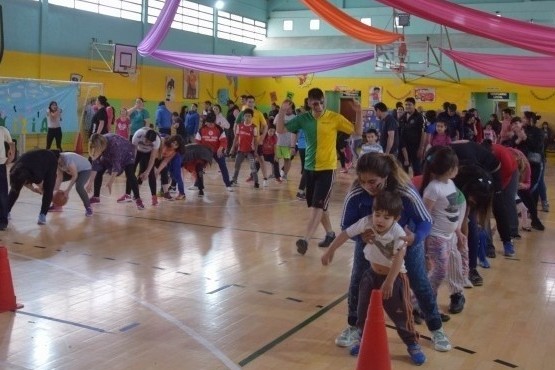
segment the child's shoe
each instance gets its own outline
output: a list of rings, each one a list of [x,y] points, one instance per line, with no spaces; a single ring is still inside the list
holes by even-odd
[[[504,256],[509,257],[513,257],[515,256],[515,252],[513,244],[509,241],[510,242],[504,242],[503,244],[504,252]]]
[[[180,195],[176,196],[175,200],[184,200],[186,199],[186,195],[184,194],[178,194]]]
[[[163,192],[163,197],[165,200],[172,201],[174,200],[169,192],[165,192],[164,194]]]
[[[40,215],[39,213],[38,220],[37,224],[40,225],[45,225],[46,223],[46,215],[41,213]]]
[[[349,351],[351,356],[357,357],[360,351],[360,343],[357,342],[357,343],[352,346]]]
[[[198,197],[203,197],[204,195],[204,191],[203,190],[199,190]]]
[[[145,208],[143,203],[141,199],[142,198],[136,198],[135,201],[136,205],[138,210],[144,210]]]
[[[85,216],[87,217],[91,217],[93,215],[93,211],[91,207],[87,207],[86,209]]]
[[[123,203],[132,202],[133,200],[134,199],[130,196],[131,195],[125,194],[121,196],[121,197],[117,199],[117,203]]]
[[[407,350],[412,361],[415,365],[419,366],[425,363],[426,359],[426,357],[421,348],[418,344],[412,344],[407,346]]]
[[[89,201],[90,201],[90,204],[96,204],[100,203],[100,198],[98,197],[93,197],[95,196],[91,197]]]
[[[152,206],[158,206],[159,202],[158,204],[158,199],[156,195],[153,195],[152,198]]]
[[[62,212],[64,207],[60,206],[53,205],[49,207],[49,212]]]

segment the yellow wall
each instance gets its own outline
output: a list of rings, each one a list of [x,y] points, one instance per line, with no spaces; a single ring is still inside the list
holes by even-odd
[[[298,77],[266,78],[239,78],[237,95],[249,93],[256,97],[258,105],[263,109],[269,106],[271,93],[275,92],[278,102],[282,101],[288,92],[294,93],[294,102],[301,104],[308,90],[313,87],[318,87],[324,90],[334,90],[338,86],[362,91],[362,107],[368,107],[368,92],[370,87],[379,86],[383,88],[382,99],[389,106],[394,106],[395,102],[412,95],[414,87],[431,87],[436,89],[436,102],[419,104],[426,109],[439,109],[444,101],[455,102],[461,110],[470,107],[470,97],[472,92],[510,92],[518,94],[517,105],[517,114],[523,105],[542,115],[542,120],[555,122],[555,89],[522,86],[491,79],[471,79],[459,84],[429,79],[420,79],[415,82],[406,84],[396,77],[382,78],[329,78],[316,75],[308,77],[304,85],[300,86]],[[177,110],[184,103],[188,105],[194,101],[183,99],[183,72],[181,68],[142,66],[136,76],[124,77],[120,75],[89,70],[91,60],[45,55],[38,55],[6,51],[0,67],[0,76],[26,78],[68,80],[71,73],[83,74],[83,82],[99,82],[104,84],[104,94],[111,100],[119,100],[124,105],[130,105],[138,95],[151,102],[157,102],[165,99],[165,88],[166,76],[171,76],[176,80],[175,101],[168,104],[170,110]],[[199,102],[207,100],[216,101],[218,89],[227,88],[233,99],[234,88],[225,76],[205,73],[201,73],[199,85]],[[482,118],[486,118],[491,112],[481,112]],[[101,67],[96,61],[94,66]]]

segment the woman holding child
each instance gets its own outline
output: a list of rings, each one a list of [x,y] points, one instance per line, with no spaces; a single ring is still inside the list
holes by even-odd
[[[410,179],[399,165],[393,156],[382,154],[370,153],[361,156],[357,163],[357,173],[358,177],[346,198],[341,223],[342,229],[346,229],[371,213],[374,197],[384,191],[397,191],[401,195],[403,207],[399,223],[404,229],[407,235],[405,239],[407,244],[405,263],[410,285],[418,301],[420,308],[424,314],[428,328],[431,332],[435,350],[448,352],[452,347],[444,332],[434,293],[427,276],[424,249],[424,240],[431,230],[432,220],[418,192],[412,187]],[[359,339],[359,333],[356,328],[359,285],[364,272],[371,267],[366,259],[363,252],[366,243],[360,236],[355,238],[356,245],[348,299],[348,326],[335,341],[338,346],[347,347],[355,344]]]

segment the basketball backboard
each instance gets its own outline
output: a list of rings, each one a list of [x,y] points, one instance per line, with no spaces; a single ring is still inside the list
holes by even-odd
[[[416,42],[405,42],[401,41],[385,45],[376,45],[375,56],[375,72],[412,73],[422,73],[426,72],[429,66],[429,48],[428,41]]]
[[[114,73],[126,73],[133,74],[136,72],[137,60],[137,50],[135,46],[125,45],[119,44],[115,44],[114,47],[113,70]]]

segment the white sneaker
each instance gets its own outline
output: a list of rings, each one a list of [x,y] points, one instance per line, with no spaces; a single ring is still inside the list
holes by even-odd
[[[263,180],[262,186],[265,187],[269,186],[268,185],[268,184],[267,180]]]
[[[359,342],[360,338],[360,333],[357,327],[351,326],[346,327],[335,340],[335,344],[340,347],[350,347],[355,344]]]
[[[473,288],[473,284],[471,282],[468,278],[467,276],[464,280],[464,284],[463,287],[467,289]]]
[[[192,190],[190,191],[198,190],[198,187],[194,185],[191,186],[186,189],[188,190]]]
[[[434,349],[437,351],[444,352],[450,351],[452,348],[451,344],[448,338],[444,332],[443,328],[434,331],[432,331],[432,341],[434,345]]]
[[[233,187],[229,186],[230,187],[226,187],[226,190],[229,192],[233,192],[234,191]]]

